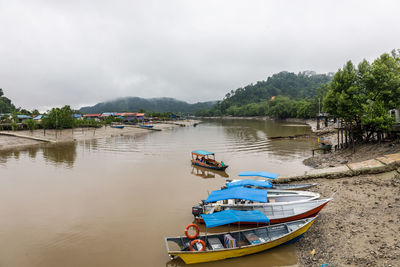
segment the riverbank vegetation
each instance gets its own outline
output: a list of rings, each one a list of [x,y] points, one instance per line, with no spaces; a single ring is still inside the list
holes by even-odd
[[[309,118],[314,117],[318,113],[320,101],[325,88],[323,85],[327,83],[331,80],[333,74],[317,74],[312,71],[307,71],[296,74],[288,72],[281,72],[273,75],[265,81],[260,81],[255,84],[251,84],[243,88],[239,88],[231,91],[226,94],[223,100],[218,102],[212,109],[206,110],[201,110],[196,113],[197,116],[220,116],[224,115],[239,116],[268,116],[281,119],[288,118]]]
[[[342,126],[346,132],[346,136],[349,136],[351,143],[363,141],[378,140],[382,140],[384,136],[390,133],[394,120],[393,115],[392,117],[388,110],[400,108],[400,49],[391,53],[385,53],[371,63],[365,60],[359,63],[357,67],[350,61],[337,71],[332,80],[327,86],[327,90],[323,100],[323,110],[332,116],[340,120]]]

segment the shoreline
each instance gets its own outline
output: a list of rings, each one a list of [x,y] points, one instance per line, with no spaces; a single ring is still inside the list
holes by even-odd
[[[25,149],[30,147],[46,145],[48,143],[55,145],[65,143],[104,138],[121,135],[133,136],[153,132],[151,129],[141,128],[136,126],[127,125],[123,129],[113,128],[106,126],[99,128],[81,128],[57,130],[48,130],[44,131],[43,129],[31,131],[27,130],[21,131],[0,131],[0,152]],[[179,123],[170,122],[166,123],[158,123],[154,124],[154,129],[157,131],[180,127],[191,126],[200,122],[197,120],[190,120],[188,121],[179,121]]]

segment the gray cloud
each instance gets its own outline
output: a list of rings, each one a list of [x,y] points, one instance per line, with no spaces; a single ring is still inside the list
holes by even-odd
[[[400,5],[397,1],[258,1],[209,0],[203,1],[184,0],[180,1],[71,1],[0,1],[0,85],[17,106],[45,109],[49,107],[69,104],[76,107],[124,96],[157,97],[164,96],[173,97],[191,102],[221,99],[227,91],[263,79],[274,73],[284,70],[293,71],[314,70],[318,72],[335,71],[350,59],[357,63],[364,58],[371,60],[383,53],[399,47],[400,39],[399,29],[400,17],[397,13]]]

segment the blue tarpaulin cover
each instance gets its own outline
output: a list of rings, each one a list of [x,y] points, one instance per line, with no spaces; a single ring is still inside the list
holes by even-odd
[[[256,176],[265,178],[274,179],[275,179],[280,175],[278,174],[266,172],[251,172],[245,171],[240,173],[239,172],[239,176]]]
[[[196,150],[191,152],[196,154],[203,155],[205,156],[206,155],[214,155],[214,153],[212,152],[210,152],[202,150]]]
[[[242,186],[251,186],[267,188],[272,188],[272,183],[269,181],[265,181],[253,180],[245,179],[243,180],[231,182],[226,184],[228,188]]]
[[[269,223],[269,220],[264,214],[257,210],[249,211],[227,210],[211,214],[203,214],[201,215],[205,223],[207,228],[208,228],[239,222],[250,222]]]
[[[257,189],[248,188],[242,187],[233,187],[227,189],[212,191],[211,193],[205,201],[206,203],[213,202],[221,200],[234,199],[241,199],[260,202],[267,202],[267,190]]]

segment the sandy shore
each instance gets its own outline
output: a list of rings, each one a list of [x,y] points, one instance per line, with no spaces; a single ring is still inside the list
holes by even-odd
[[[337,192],[335,199],[322,210],[318,219],[297,245],[299,250],[299,266],[319,266],[326,263],[330,266],[399,266],[400,258],[400,238],[398,234],[400,230],[400,176],[398,172],[394,171],[388,173],[336,179],[317,179],[307,181],[320,183],[313,190],[325,197],[330,196],[333,192]]]
[[[122,129],[112,128],[108,126],[99,128],[80,128],[60,130],[50,130],[18,131],[14,132],[10,131],[4,131],[0,133],[13,134],[18,135],[22,137],[9,136],[0,134],[0,151],[26,148],[30,146],[41,145],[47,143],[41,141],[29,139],[30,138],[46,139],[50,142],[54,143],[71,142],[83,140],[95,139],[121,135],[133,135],[149,133],[154,131],[147,129],[128,125]],[[188,121],[182,121],[163,123],[158,123],[154,124],[154,129],[165,130],[176,127],[191,126],[200,121],[190,120]],[[27,137],[29,138],[22,138]]]

